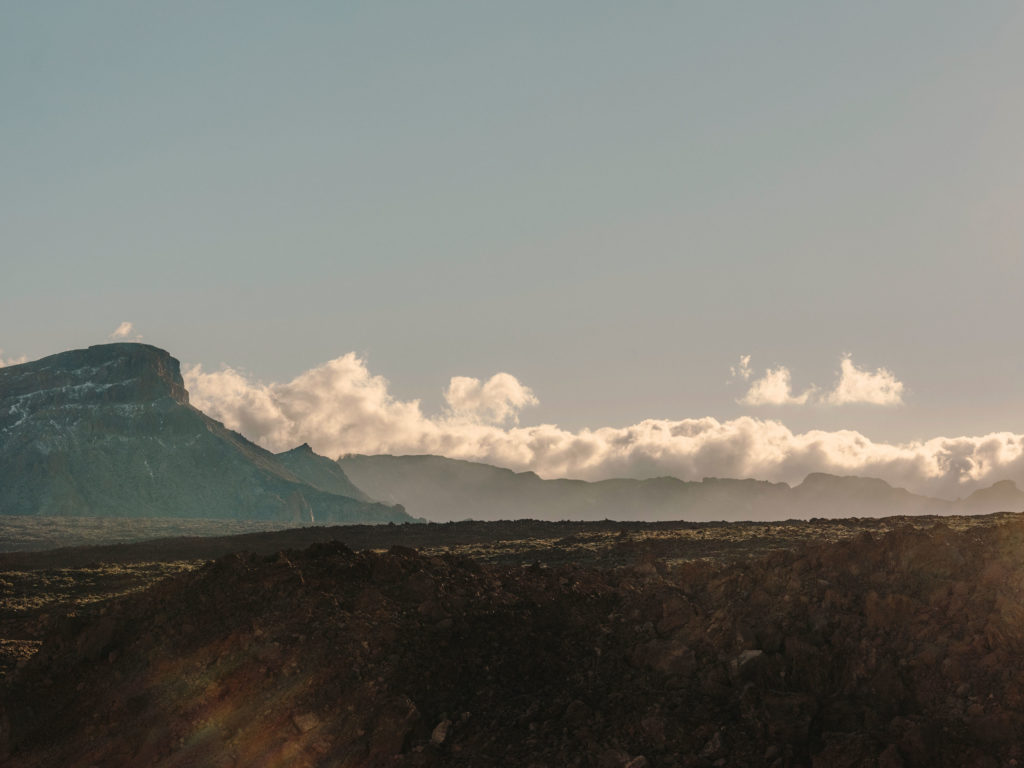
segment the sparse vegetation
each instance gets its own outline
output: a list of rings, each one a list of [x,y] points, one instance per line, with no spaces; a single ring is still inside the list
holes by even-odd
[[[343,767],[537,766],[699,768],[734,765],[888,768],[1003,766],[1024,760],[1024,578],[1021,573],[1024,515],[956,520],[818,521],[772,525],[659,525],[512,523],[307,529],[236,538],[270,554],[234,554],[206,564],[132,560],[153,544],[120,548],[121,562],[11,569],[3,574],[10,616],[35,615],[37,634],[8,652],[21,667],[5,684],[5,715],[11,724],[5,764],[18,768],[50,766],[184,765]],[[402,540],[419,544],[357,553],[338,542],[309,540],[329,533],[379,549]],[[204,540],[166,542],[169,557]],[[305,539],[305,550],[279,545]]]

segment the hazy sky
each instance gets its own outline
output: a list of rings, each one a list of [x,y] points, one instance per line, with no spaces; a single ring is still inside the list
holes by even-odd
[[[921,2],[475,3],[4,3],[0,38],[0,359],[8,361],[139,335],[193,365],[210,409],[226,414],[224,379],[199,378],[232,367],[234,390],[286,393],[289,382],[343,359],[343,370],[387,379],[387,396],[433,420],[557,426],[565,433],[704,419],[806,433],[851,430],[873,444],[898,447],[950,436],[1024,433],[1024,363],[1021,308],[1024,282],[1024,7],[1017,1]],[[537,465],[528,451],[508,464],[584,474],[657,471],[674,464]],[[497,459],[506,453],[466,448],[454,431],[448,453]],[[346,427],[332,400],[315,413],[317,423]],[[366,440],[366,448],[439,445]],[[723,462],[721,475],[763,466]],[[279,440],[305,437],[292,421]],[[354,443],[324,437],[324,450]]]

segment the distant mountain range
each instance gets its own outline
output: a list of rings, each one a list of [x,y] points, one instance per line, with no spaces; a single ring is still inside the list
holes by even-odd
[[[706,478],[698,482],[666,477],[645,480],[619,479],[591,482],[563,479],[544,480],[532,472],[519,473],[485,464],[433,456],[348,455],[337,460],[348,478],[373,497],[385,501],[401,501],[411,514],[438,522],[456,519],[494,520],[519,518],[601,520],[770,520],[938,514],[973,514],[1024,510],[1024,494],[1013,482],[1003,481],[957,502],[917,495],[874,478],[842,477],[821,473],[811,474],[798,486],[747,479]]]
[[[304,447],[279,455],[272,454],[190,406],[177,360],[154,346],[121,342],[61,353],[32,362],[0,368],[0,514],[144,517],[173,517],[281,520],[299,522],[404,522],[412,520],[401,507],[375,503],[348,480],[340,466]]]
[[[155,346],[121,342],[61,353],[32,362],[0,368],[0,514],[58,516],[178,517],[292,521],[298,524],[329,522],[410,522],[415,516],[438,522],[467,519],[618,520],[769,520],[933,514],[973,514],[1024,509],[1024,492],[1006,480],[956,502],[916,495],[877,479],[813,474],[795,487],[755,480],[706,478],[698,483],[667,477],[643,480],[617,479],[596,482],[562,479],[545,480],[530,472],[519,473],[486,464],[429,456],[350,455],[333,462],[304,445],[279,454],[270,453],[190,405],[177,360]]]

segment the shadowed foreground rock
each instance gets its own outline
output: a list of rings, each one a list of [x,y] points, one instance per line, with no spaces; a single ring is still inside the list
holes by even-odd
[[[943,526],[800,548],[726,566],[694,563],[670,569],[655,561],[613,570],[497,567],[449,556],[428,558],[396,546],[388,554],[354,553],[338,543],[265,557],[233,555],[111,604],[101,615],[60,625],[4,692],[2,755],[9,766],[631,766],[1010,766],[1024,760],[1024,525],[1016,522],[957,534]]]

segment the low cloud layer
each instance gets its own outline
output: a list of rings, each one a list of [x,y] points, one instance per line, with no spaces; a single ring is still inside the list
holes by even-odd
[[[879,368],[874,371],[858,368],[849,355],[845,355],[841,362],[839,379],[831,390],[823,391],[813,384],[797,395],[792,390],[790,370],[785,366],[766,369],[762,376],[753,380],[744,396],[736,402],[749,406],[773,406],[813,404],[828,405],[868,404],[882,406],[892,406],[903,405],[904,386],[889,369]],[[750,355],[741,356],[739,365],[729,368],[733,377],[749,382],[754,373],[750,367]]]
[[[723,422],[716,419],[646,420],[631,426],[568,431],[551,424],[517,426],[520,410],[537,402],[532,392],[509,374],[497,374],[486,381],[455,376],[446,391],[447,410],[434,417],[423,413],[419,400],[402,401],[390,396],[385,378],[371,374],[362,358],[350,353],[312,369],[286,383],[261,383],[232,368],[207,373],[199,366],[185,367],[185,379],[194,405],[272,451],[282,451],[307,441],[317,452],[333,458],[348,453],[433,454],[492,463],[518,470],[532,470],[543,476],[591,479],[669,475],[696,481],[706,476],[748,477],[794,484],[814,471],[878,477],[916,492],[952,498],[1002,479],[1024,480],[1024,435],[1000,433],[971,437],[937,437],[927,441],[897,444],[875,442],[854,430],[793,432],[777,420],[743,417]]]

